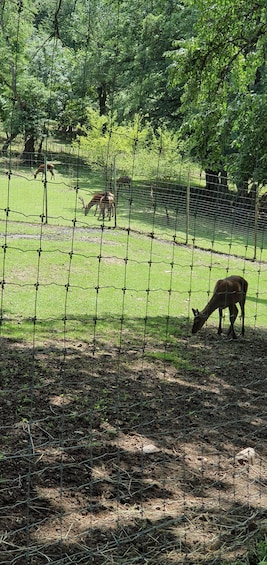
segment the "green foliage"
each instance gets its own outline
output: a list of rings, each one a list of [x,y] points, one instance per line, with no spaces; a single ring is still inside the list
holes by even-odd
[[[26,0],[22,2],[3,2],[0,13],[0,54],[2,63],[0,73],[0,113],[6,133],[12,140],[18,133],[40,139],[47,120],[53,120],[61,131],[75,131],[79,124],[86,128],[87,138],[80,143],[92,151],[99,162],[107,164],[116,158],[120,162],[122,155],[128,159],[134,156],[140,161],[139,170],[144,170],[145,157],[141,153],[142,145],[150,146],[153,177],[157,168],[155,157],[160,145],[176,144],[192,157],[206,170],[225,171],[231,174],[239,187],[248,189],[250,179],[264,184],[267,173],[266,144],[266,129],[262,118],[266,113],[266,11],[265,0],[253,0],[249,7],[245,1],[231,0],[188,0],[180,3],[163,0],[144,3],[134,0],[130,3],[123,0],[119,3],[106,0],[79,1],[65,0],[56,7],[54,1]],[[170,160],[164,174],[171,177],[176,153],[169,149]],[[103,122],[90,114],[88,108],[97,109]],[[135,141],[138,135],[140,154],[136,153]],[[176,134],[167,132],[167,128],[180,134],[179,144]]]
[[[227,562],[223,562],[222,565],[250,565],[250,563],[253,563],[253,565],[267,565],[267,542],[266,538],[261,541],[258,541],[253,548],[253,549],[248,552],[248,559],[244,560],[239,560],[232,563]]]
[[[217,170],[227,169],[239,183],[250,178],[263,183],[267,175],[266,158],[266,134],[261,127],[262,117],[266,110],[266,16],[265,1],[253,2],[249,7],[246,2],[220,0],[215,4],[210,0],[190,0],[189,4],[195,14],[195,25],[191,36],[178,43],[172,71],[174,83],[183,85],[182,109],[184,116],[181,132],[186,142],[187,150],[206,168]]]
[[[145,6],[134,0],[131,4],[121,1],[119,11],[117,3],[106,0],[79,1],[65,0],[56,8],[54,0],[49,0],[44,4],[38,0],[26,0],[22,4],[14,2],[4,2],[0,14],[1,25],[0,50],[2,65],[0,76],[1,105],[6,129],[11,128],[14,135],[28,129],[27,116],[19,115],[21,107],[29,106],[24,91],[18,87],[30,77],[39,82],[40,94],[39,99],[42,104],[42,112],[39,116],[40,126],[47,119],[57,119],[59,127],[65,130],[86,123],[85,109],[90,105],[99,109],[101,115],[106,115],[111,111],[117,113],[119,123],[126,119],[133,122],[135,114],[140,114],[156,128],[177,119],[177,93],[168,84],[168,67],[170,60],[167,53],[171,46],[174,35],[183,21],[183,11],[180,5],[174,6],[168,1],[158,0]],[[47,88],[46,101],[42,95]]]
[[[12,140],[19,133],[25,134],[25,141],[28,136],[38,137],[41,133],[48,105],[49,94],[44,84],[37,75],[33,77],[30,68],[27,47],[31,42],[32,28],[32,20],[34,16],[34,4],[33,0],[29,0],[23,3],[3,3],[0,16],[1,28],[0,51],[1,59],[4,63],[1,68],[0,79],[0,91],[2,95],[1,114],[5,130]]]
[[[156,130],[147,122],[144,122],[139,115],[135,115],[133,121],[125,124],[119,124],[116,119],[116,114],[103,116],[99,115],[98,111],[89,108],[87,112],[87,120],[89,124],[89,128],[83,128],[83,135],[79,136],[77,141],[74,142],[74,146],[79,145],[90,157],[90,161],[96,162],[103,167],[113,167],[115,162],[117,168],[123,170],[127,162],[129,163],[128,168],[130,172],[133,161],[135,164],[135,175],[151,177],[157,177],[157,172],[160,161],[161,167],[161,175],[171,177],[177,170],[177,162],[179,161],[178,144],[178,136],[165,127],[161,127]]]

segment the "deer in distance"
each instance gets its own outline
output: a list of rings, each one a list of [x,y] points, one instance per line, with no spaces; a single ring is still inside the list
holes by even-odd
[[[36,178],[39,173],[42,173],[42,179],[45,173],[45,164],[40,164],[39,166],[34,173],[34,178]],[[54,165],[50,163],[47,163],[46,166],[47,171],[50,171],[51,177],[52,178],[54,178]]]
[[[122,176],[118,178],[117,183],[118,188],[122,188],[123,186],[127,186],[129,189],[131,186],[131,181],[132,179],[128,176]]]
[[[111,218],[111,214],[114,215],[114,209],[115,205],[114,196],[111,192],[105,191],[107,192],[103,192],[95,193],[87,205],[86,206],[83,197],[78,197],[82,203],[85,214],[86,216],[90,210],[93,206],[97,206],[96,207],[94,215],[96,215],[98,208],[100,208],[99,217],[98,219],[106,217],[105,216],[106,209],[108,211],[109,219]],[[104,211],[104,216],[103,214]]]
[[[240,305],[242,322],[241,330],[242,336],[244,334],[245,303],[248,286],[248,282],[242,277],[237,275],[233,275],[222,279],[218,280],[215,286],[213,294],[211,298],[203,310],[199,312],[197,309],[192,309],[194,316],[194,320],[192,330],[192,334],[197,333],[202,327],[211,314],[217,309],[219,309],[219,319],[218,334],[222,334],[222,323],[223,309],[229,307],[230,319],[230,326],[227,334],[228,336],[232,335],[233,340],[237,338],[234,328],[234,324],[238,313],[237,302]]]

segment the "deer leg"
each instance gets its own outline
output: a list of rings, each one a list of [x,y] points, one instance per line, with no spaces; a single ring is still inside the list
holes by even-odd
[[[245,332],[244,327],[245,310],[245,305],[244,303],[240,303],[241,311],[242,324],[241,329],[241,333],[243,337]]]
[[[100,206],[99,218],[97,219],[101,220],[101,217],[104,223],[105,213],[105,206],[101,205],[103,206]]]
[[[169,223],[169,219],[168,208],[165,206],[166,219],[167,223],[168,225]]]
[[[230,318],[230,325],[227,336],[232,334],[233,339],[236,339],[237,337],[234,328],[234,323],[236,319],[238,313],[238,309],[235,304],[231,306],[229,306]]]
[[[219,319],[218,334],[221,335],[222,331],[222,320],[223,312],[221,308],[219,308]]]

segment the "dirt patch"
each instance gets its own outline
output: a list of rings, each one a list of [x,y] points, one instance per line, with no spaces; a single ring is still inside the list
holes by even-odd
[[[120,348],[100,346],[94,352],[88,343],[50,343],[39,349],[2,339],[0,362],[2,387],[1,412],[1,533],[0,560],[4,563],[40,565],[48,563],[117,564],[146,563],[167,565],[229,562],[245,554],[249,543],[267,530],[266,459],[266,384],[267,336],[265,332],[248,330],[245,338],[234,341],[219,336],[209,327],[192,338],[179,339],[176,346],[165,346],[165,356],[151,343],[135,348],[126,340]],[[237,454],[248,446],[256,452],[250,461],[238,460]],[[181,369],[169,360],[174,350],[178,353]]]

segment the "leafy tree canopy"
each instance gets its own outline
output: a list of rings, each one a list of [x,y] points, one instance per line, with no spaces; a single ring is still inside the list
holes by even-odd
[[[145,2],[138,0],[63,0],[25,0],[18,2],[3,0],[0,6],[0,116],[7,135],[6,148],[18,133],[23,133],[28,148],[33,152],[47,122],[51,120],[65,131],[74,131],[81,126],[90,132],[92,118],[87,111],[89,107],[103,119],[102,134],[105,139],[108,120],[113,119],[112,127],[132,128],[137,116],[142,116],[142,129],[147,125],[157,141],[165,135],[203,166],[205,170],[230,172],[240,188],[247,190],[250,179],[263,183],[267,176],[266,137],[265,117],[267,106],[266,73],[267,17],[266,0],[197,0],[149,0]],[[117,129],[118,153],[127,152],[125,139],[120,142]],[[180,142],[174,133],[167,132],[167,128],[180,133]]]
[[[176,43],[176,51],[173,56],[172,77],[175,84],[183,85],[182,107],[183,121],[181,131],[188,150],[195,158],[201,162],[204,168],[217,170],[228,169],[240,185],[252,178],[263,183],[267,175],[266,160],[266,129],[263,124],[266,113],[266,79],[267,13],[265,0],[248,2],[244,0],[187,0],[195,20],[190,37]]]

